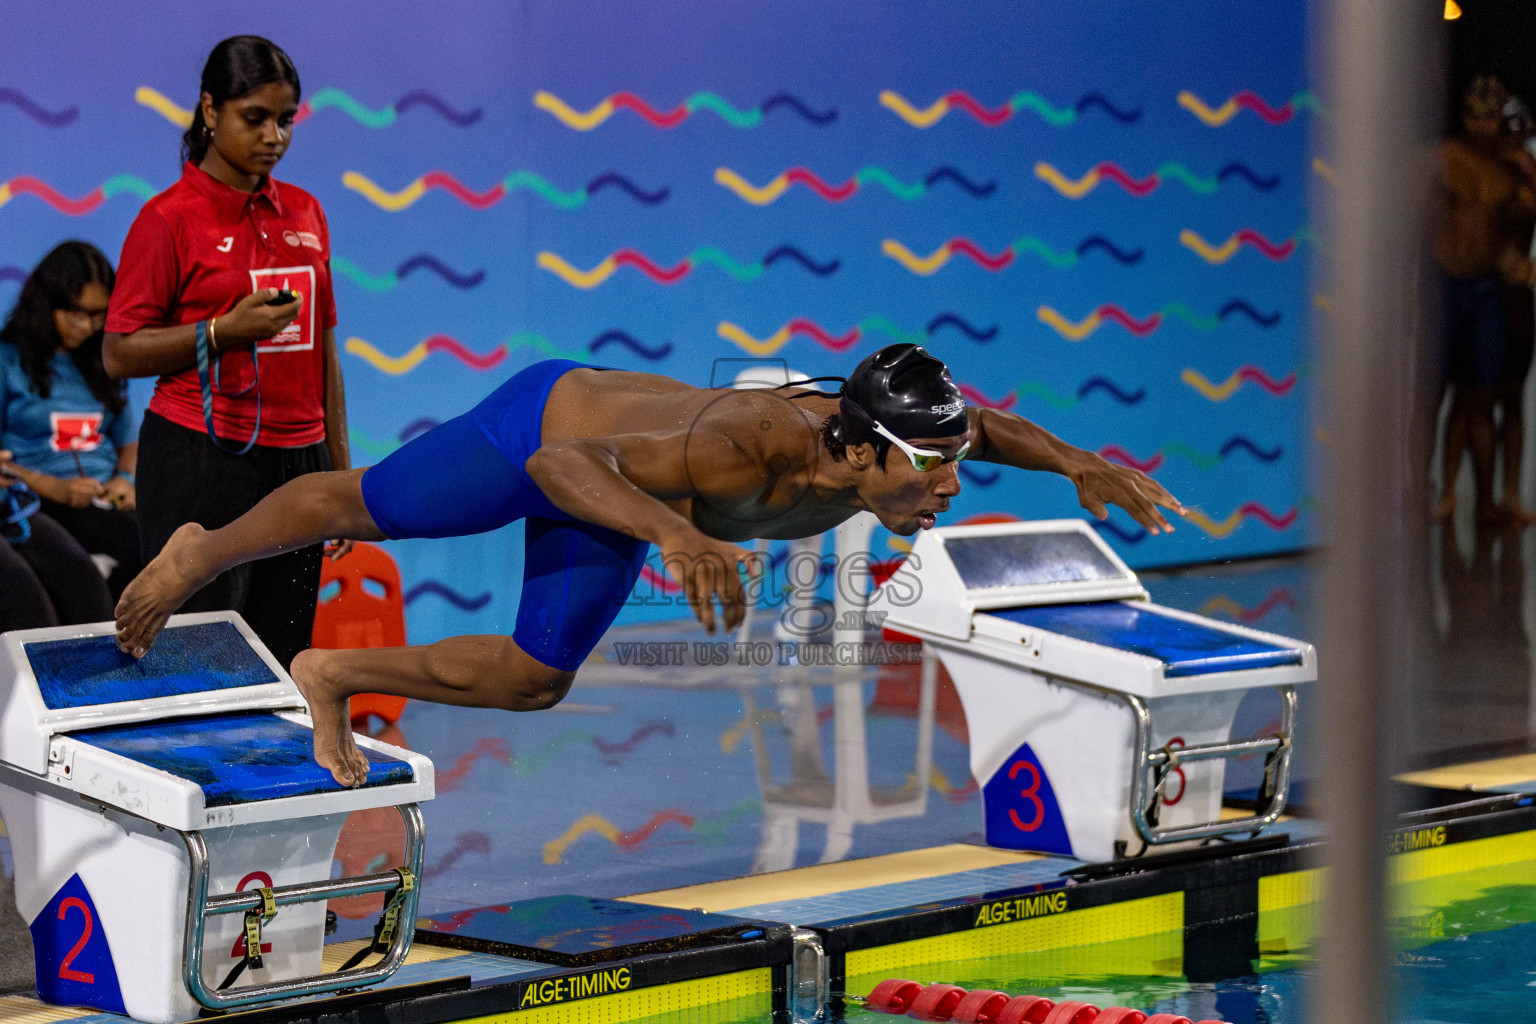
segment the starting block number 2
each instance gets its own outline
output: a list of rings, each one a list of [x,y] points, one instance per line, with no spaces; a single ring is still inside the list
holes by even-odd
[[[92,934],[94,926],[93,916],[89,905],[83,900],[77,897],[68,897],[59,904],[57,915],[58,920],[65,921],[71,909],[78,909],[84,918],[82,934],[60,963],[58,970],[58,977],[64,980],[90,984],[95,984],[95,974],[78,970],[71,966],[87,945]]]
[[[259,883],[262,887],[273,888],[273,881],[270,875],[261,871],[256,871],[245,876],[238,885],[236,891],[245,891],[247,887],[253,883]],[[245,958],[245,935],[243,930],[237,935],[230,955],[231,959],[239,960]],[[272,953],[272,946],[270,942],[262,942],[260,952],[264,955]]]

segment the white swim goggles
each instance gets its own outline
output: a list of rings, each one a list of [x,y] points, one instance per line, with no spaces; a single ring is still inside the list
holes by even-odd
[[[918,448],[902,440],[878,422],[870,418],[874,431],[892,442],[908,457],[914,469],[920,472],[929,472],[948,462],[957,462],[964,459],[969,452],[970,444],[967,440],[953,457],[933,450]]]

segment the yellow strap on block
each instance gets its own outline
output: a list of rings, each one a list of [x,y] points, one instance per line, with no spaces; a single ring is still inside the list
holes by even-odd
[[[245,958],[253,969],[260,969],[263,965],[261,954],[261,929],[262,919],[258,911],[248,911],[244,917],[245,933]]]
[[[398,925],[404,897],[413,890],[415,882],[414,874],[406,867],[398,867],[394,869],[400,880],[399,885],[384,911],[375,942],[375,947],[387,947],[392,941],[395,929]]]
[[[262,901],[261,913],[262,923],[268,923],[276,916],[277,907],[273,890],[269,887],[260,887],[257,891]]]

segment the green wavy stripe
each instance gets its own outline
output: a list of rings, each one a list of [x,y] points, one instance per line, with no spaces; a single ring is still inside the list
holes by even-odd
[[[1305,90],[1296,94],[1291,101],[1294,110],[1299,111],[1306,109],[1310,109],[1326,120],[1331,120],[1331,112],[1309,91]]]
[[[703,247],[690,254],[689,260],[695,267],[708,263],[718,266],[737,281],[755,281],[764,275],[765,269],[761,262],[749,265],[737,263],[721,250],[715,247]]]
[[[875,331],[885,334],[900,343],[920,344],[926,341],[928,337],[926,333],[911,333],[904,331],[899,325],[881,315],[865,319],[858,324],[858,328],[863,334]]]
[[[370,110],[342,90],[335,88],[323,88],[311,96],[308,101],[312,114],[331,106],[340,109],[364,126],[373,129],[387,127],[395,122],[397,113],[392,104],[378,111]]]
[[[1170,162],[1159,167],[1156,173],[1165,180],[1172,179],[1180,181],[1196,193],[1206,195],[1215,193],[1219,186],[1219,181],[1215,178],[1200,178],[1181,164],[1174,162]]]
[[[101,186],[104,199],[110,199],[123,192],[131,192],[142,199],[147,200],[157,194],[157,190],[136,175],[124,173],[116,175],[110,178]]]
[[[733,127],[746,129],[756,127],[761,121],[763,116],[761,110],[756,108],[744,111],[736,109],[715,93],[708,91],[701,91],[689,97],[685,104],[690,113],[703,109],[711,110]]]
[[[1212,316],[1202,316],[1180,303],[1170,303],[1161,309],[1160,313],[1166,318],[1178,318],[1199,330],[1208,332],[1216,329],[1220,323],[1219,318]]]
[[[590,354],[585,352],[573,352],[561,349],[540,335],[529,333],[518,333],[507,339],[503,344],[510,355],[520,349],[529,348],[552,358],[560,358],[578,361],[584,361],[590,358]]]
[[[518,754],[514,759],[514,772],[520,777],[527,777],[537,774],[553,762],[563,748],[574,743],[589,742],[592,738],[590,733],[579,730],[569,730],[558,735],[541,750],[532,754]]]
[[[1184,458],[1198,467],[1208,469],[1218,466],[1221,461],[1220,457],[1205,453],[1179,442],[1172,442],[1164,446],[1161,450],[1165,456],[1178,455]]]
[[[909,185],[900,181],[884,168],[873,166],[861,169],[855,176],[855,181],[862,187],[869,184],[880,184],[899,198],[910,201],[920,198],[927,193],[927,185],[920,181]]]
[[[370,292],[377,293],[387,292],[397,286],[399,282],[398,276],[394,271],[381,275],[369,275],[346,257],[333,256],[331,261],[333,269],[352,282]]]
[[[389,441],[378,441],[371,438],[354,428],[349,427],[348,432],[349,442],[352,449],[360,452],[373,459],[380,459],[390,454],[400,447],[399,442]]]
[[[552,204],[562,209],[573,209],[584,205],[588,198],[586,189],[582,188],[569,192],[562,192],[536,173],[525,170],[519,170],[508,175],[502,182],[503,188],[509,193],[518,188],[527,188]]]
[[[1032,110],[1053,127],[1062,127],[1074,123],[1078,116],[1076,110],[1070,107],[1065,109],[1055,108],[1036,92],[1026,90],[1016,94],[1008,100],[1010,108],[1016,112],[1022,109]]]
[[[1027,237],[1016,240],[1011,246],[1016,256],[1026,253],[1032,253],[1040,257],[1053,267],[1062,268],[1070,267],[1076,264],[1080,257],[1074,252],[1060,253],[1052,249],[1039,239],[1032,237]]]
[[[711,820],[697,823],[693,830],[695,836],[707,845],[717,845],[729,839],[729,828],[738,821],[754,819],[761,813],[761,805],[757,800],[748,799],[739,802]]]
[[[1079,399],[1072,395],[1061,395],[1039,382],[1035,381],[1026,381],[1017,385],[1014,390],[1021,396],[1032,396],[1040,399],[1057,409],[1065,410],[1073,408],[1079,403]]]

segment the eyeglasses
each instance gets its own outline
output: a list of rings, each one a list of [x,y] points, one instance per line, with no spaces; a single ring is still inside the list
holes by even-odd
[[[93,327],[103,326],[108,314],[108,310],[104,309],[91,310],[79,308],[68,308],[62,311],[77,322],[88,323]]]
[[[969,441],[963,444],[957,453],[951,457],[930,449],[921,449],[911,445],[899,438],[877,421],[870,419],[874,430],[897,446],[909,459],[913,467],[920,472],[929,472],[948,462],[957,462],[964,459],[968,453],[970,446]]]

